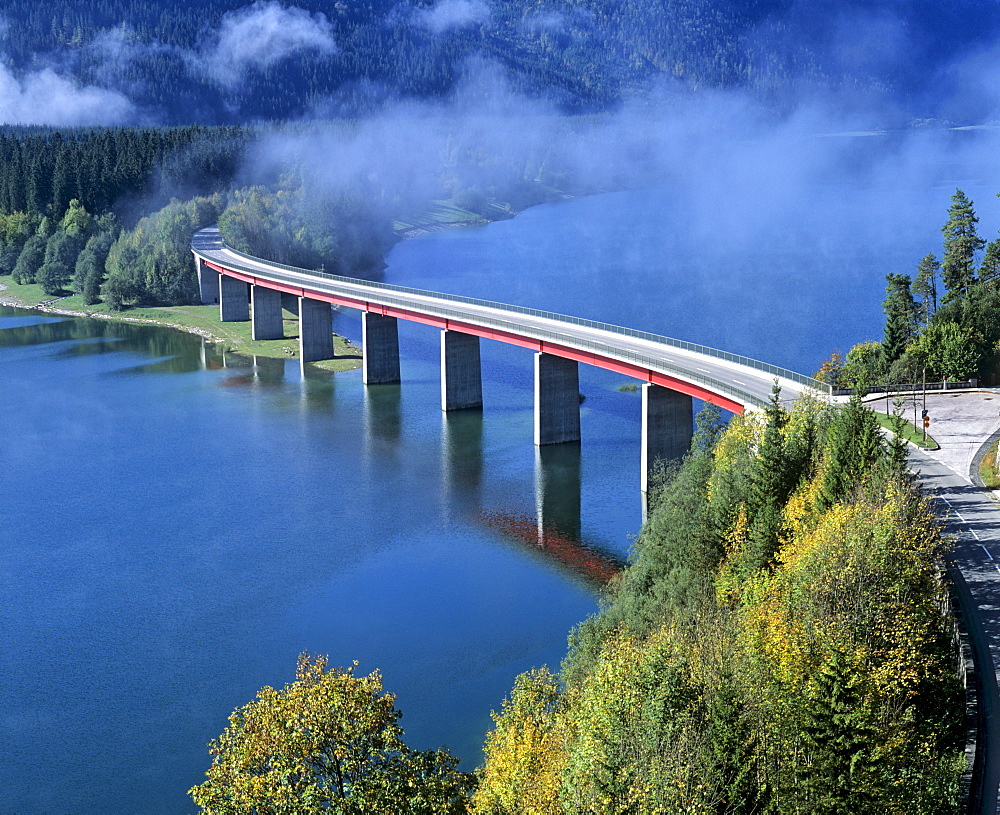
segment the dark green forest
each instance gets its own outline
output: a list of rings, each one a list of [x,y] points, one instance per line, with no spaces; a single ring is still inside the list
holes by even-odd
[[[386,97],[439,97],[452,91],[473,61],[486,59],[505,68],[516,91],[553,100],[568,111],[602,110],[664,78],[686,89],[747,88],[778,100],[789,88],[812,84],[851,90],[883,90],[914,103],[922,99],[930,68],[972,49],[1000,24],[1000,8],[972,0],[897,0],[890,5],[872,0],[803,3],[792,0],[580,0],[570,3],[476,2],[443,4],[451,18],[427,0],[410,4],[387,0],[331,3],[303,0],[298,23],[329,38],[332,47],[300,49],[272,62],[254,62],[232,82],[218,81],[218,49],[252,48],[260,29],[240,29],[244,39],[223,39],[246,14],[264,9],[238,0],[216,0],[167,5],[120,0],[34,2],[11,0],[2,9],[6,27],[0,39],[0,51],[14,72],[56,64],[86,84],[118,90],[162,123],[216,123],[286,118],[319,111],[323,115],[354,115],[376,109]],[[864,47],[841,52],[839,42],[852,19],[863,31],[888,20],[906,32],[906,52],[889,56]]]

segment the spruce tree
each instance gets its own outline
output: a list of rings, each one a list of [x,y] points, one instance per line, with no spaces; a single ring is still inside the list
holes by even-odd
[[[911,281],[909,276],[904,274],[888,274],[886,278],[886,297],[883,302],[883,309],[886,316],[883,345],[888,363],[892,362],[899,358],[917,335],[918,309],[911,292]]]
[[[945,290],[943,303],[962,298],[975,282],[976,274],[975,255],[986,243],[976,232],[976,225],[978,218],[975,214],[972,203],[961,189],[957,189],[952,198],[952,203],[949,209],[949,219],[942,228],[944,239],[944,251],[942,265],[942,280]]]
[[[780,403],[780,388],[775,381],[769,405],[766,410],[766,425],[759,446],[751,477],[748,501],[748,515],[750,522],[748,545],[743,564],[744,575],[770,565],[778,548],[780,536],[784,526],[782,512],[783,507],[794,486],[792,476],[787,465],[782,430],[788,419],[787,413]]]
[[[806,756],[806,761],[800,771],[802,795],[807,812],[826,815],[849,815],[867,810],[866,804],[870,804],[866,781],[871,778],[873,770],[870,749],[874,733],[864,716],[859,674],[848,665],[841,650],[834,650],[830,661],[821,668],[807,703],[802,733]]]
[[[937,280],[940,269],[940,264],[934,254],[930,253],[921,260],[917,268],[917,274],[913,281],[911,291],[919,300],[920,309],[919,313],[921,322],[927,323],[937,310]]]
[[[986,244],[984,257],[979,270],[979,278],[981,283],[985,286],[992,288],[1000,284],[1000,238],[993,240]]]

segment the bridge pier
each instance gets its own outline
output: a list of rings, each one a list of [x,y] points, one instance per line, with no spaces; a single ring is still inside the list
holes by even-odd
[[[545,353],[535,353],[534,404],[534,441],[537,446],[560,443],[580,441],[580,408],[578,362]]]
[[[284,334],[282,312],[282,297],[279,291],[258,285],[251,285],[252,340],[270,340],[283,338]]]
[[[443,411],[449,411],[483,407],[479,336],[444,329],[441,333],[441,402]]]
[[[226,275],[219,274],[218,279],[219,291],[220,321],[225,322],[246,321],[250,319],[248,283]]]
[[[202,258],[195,256],[196,268],[196,274],[198,282],[201,304],[215,304],[219,303],[219,273],[208,266]]]
[[[649,475],[657,459],[668,461],[682,458],[689,450],[693,433],[693,397],[646,382],[642,387],[642,436],[641,459],[641,490],[644,495],[648,492]]]
[[[400,371],[397,321],[395,317],[384,316],[373,312],[362,312],[363,381],[365,385],[400,383]]]
[[[299,324],[300,358],[302,363],[334,358],[331,307],[329,303],[304,297],[299,297]]]

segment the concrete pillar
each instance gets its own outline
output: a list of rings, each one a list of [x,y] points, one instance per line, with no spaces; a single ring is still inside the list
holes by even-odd
[[[252,322],[252,340],[267,340],[280,339],[284,336],[281,301],[281,292],[258,285],[251,285]]]
[[[220,318],[221,322],[242,321],[250,320],[248,284],[235,278],[219,274],[219,292]]]
[[[299,324],[300,356],[301,362],[307,362],[334,358],[331,305],[327,302],[299,297]]]
[[[641,492],[647,494],[650,474],[656,460],[670,461],[681,458],[689,450],[693,433],[693,410],[692,397],[663,387],[647,383],[642,386],[642,436],[641,459]]]
[[[450,330],[442,330],[441,335],[441,402],[443,411],[449,411],[482,407],[482,387],[479,337]]]
[[[219,276],[217,272],[206,265],[202,258],[195,256],[196,270],[201,300],[202,304],[217,304],[219,301]]]
[[[363,381],[365,385],[395,383],[400,382],[400,372],[397,319],[392,317],[385,316],[370,312],[362,312],[363,359]]]
[[[537,353],[535,357],[534,414],[534,429],[535,445],[580,441],[580,427],[578,362],[543,353]]]

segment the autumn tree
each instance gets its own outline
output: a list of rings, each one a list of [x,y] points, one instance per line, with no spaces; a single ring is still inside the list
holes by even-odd
[[[357,677],[353,669],[328,669],[327,657],[302,654],[298,660],[295,681],[278,690],[265,686],[252,702],[232,713],[225,733],[208,745],[213,761],[205,782],[188,791],[202,812],[215,815],[300,815],[335,813],[354,815],[379,812],[455,815],[465,812],[472,784],[471,776],[457,770],[457,760],[445,751],[413,751],[402,742],[394,694],[383,691],[380,673]]]

